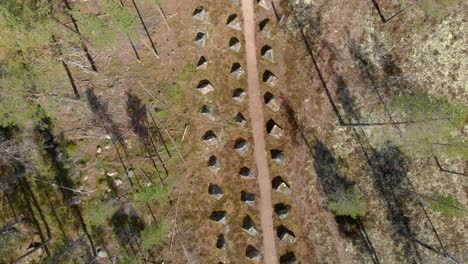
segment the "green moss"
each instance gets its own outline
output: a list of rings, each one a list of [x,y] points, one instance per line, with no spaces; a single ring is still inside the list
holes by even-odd
[[[445,216],[463,217],[466,216],[467,211],[464,207],[462,203],[456,199],[456,198],[449,195],[437,195],[437,196],[431,203],[431,209]]]

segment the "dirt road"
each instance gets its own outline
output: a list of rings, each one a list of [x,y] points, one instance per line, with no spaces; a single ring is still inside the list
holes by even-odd
[[[260,91],[259,76],[257,65],[257,51],[255,37],[255,25],[254,0],[242,0],[242,9],[244,20],[244,35],[246,44],[246,54],[248,81],[249,110],[251,119],[254,144],[254,156],[257,168],[257,179],[260,191],[259,206],[261,222],[261,226],[263,231],[263,255],[264,263],[271,264],[277,264],[278,260],[275,242],[275,235],[273,223],[273,213],[271,195],[271,179],[268,165],[265,138],[264,139],[265,122],[263,112],[263,102]]]

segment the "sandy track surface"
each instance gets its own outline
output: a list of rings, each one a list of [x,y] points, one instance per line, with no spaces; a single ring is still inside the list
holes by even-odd
[[[271,179],[269,171],[264,133],[265,131],[265,124],[263,110],[263,101],[261,98],[258,69],[257,66],[257,51],[255,39],[255,24],[254,1],[250,0],[242,0],[242,9],[244,20],[244,35],[246,44],[246,55],[248,79],[249,113],[250,113],[254,143],[254,156],[258,173],[257,177],[260,193],[259,206],[261,222],[261,226],[263,231],[263,253],[264,263],[273,264],[278,263],[278,260],[275,242],[275,235],[273,223],[273,214],[271,194]]]

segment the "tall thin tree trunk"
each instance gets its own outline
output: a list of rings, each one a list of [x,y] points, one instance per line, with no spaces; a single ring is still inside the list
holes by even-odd
[[[151,113],[151,112],[147,110],[147,112],[149,115],[153,123],[156,128],[158,135],[159,138],[163,145],[165,149],[168,154],[169,158],[172,158],[172,156],[165,142],[161,132],[157,123],[155,119]]]
[[[85,55],[90,64],[93,71],[98,72],[95,62],[89,51],[89,50],[84,41],[84,39],[80,31],[78,26],[77,21],[70,13],[69,15],[70,19],[71,19],[77,33],[80,36],[82,44],[82,48],[85,53]],[[72,10],[68,2],[68,0],[63,0],[67,9],[70,11]]]
[[[36,251],[42,248],[45,248],[47,253],[47,244],[50,243],[51,239],[50,237],[48,240],[43,242],[32,250],[31,250],[16,260],[11,263],[13,264],[17,264],[22,263],[22,260]]]
[[[146,25],[138,7],[136,4],[135,0],[132,0],[132,2],[136,10],[142,25],[150,42],[152,48],[157,58],[159,58],[159,54],[157,50],[156,49],[155,45],[153,41],[150,33],[146,26]]]
[[[61,63],[65,70],[68,77],[74,93],[76,98],[79,99],[80,99],[80,95],[74,79],[72,74],[67,64],[62,57],[63,57],[63,53],[59,43],[54,35],[51,36],[53,42],[57,47],[57,51],[61,58],[60,59]]]
[[[90,243],[91,248],[93,253],[93,256],[97,257],[97,252],[92,238],[87,229],[86,223],[85,222],[83,218],[80,210],[78,206],[77,205],[73,205],[72,208],[75,212],[79,219],[79,221],[82,227],[83,231],[86,235]]]
[[[25,198],[26,205],[28,209],[33,222],[37,229],[39,236],[41,239],[41,243],[45,243],[46,240],[42,230],[38,221],[36,218],[30,202],[27,195],[26,196],[26,191],[22,184],[19,184],[21,191],[22,189],[24,200]],[[50,257],[51,255],[49,250],[47,246],[45,246],[45,250],[48,256]]]
[[[34,206],[35,206],[46,229],[46,231],[48,238],[51,238],[51,232],[48,224],[41,209],[33,192],[29,184],[26,179],[27,178],[22,178],[21,181],[22,181],[26,188],[25,188],[28,192],[33,202]]]
[[[18,217],[16,213],[12,203],[7,192],[5,192],[5,196],[9,205],[10,208],[16,221],[18,220]]]

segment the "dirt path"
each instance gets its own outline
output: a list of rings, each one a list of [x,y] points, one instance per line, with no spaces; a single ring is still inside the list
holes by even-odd
[[[261,98],[258,69],[257,66],[257,51],[255,37],[255,24],[254,1],[250,0],[242,0],[242,9],[244,20],[244,35],[246,44],[246,54],[248,81],[249,110],[251,119],[254,144],[254,156],[257,168],[257,178],[260,191],[259,206],[261,222],[261,226],[263,231],[263,253],[264,263],[273,264],[278,263],[275,241],[275,235],[273,223],[273,213],[271,195],[271,181],[267,158],[266,145],[264,135],[264,126],[265,124],[263,112],[263,101]]]

